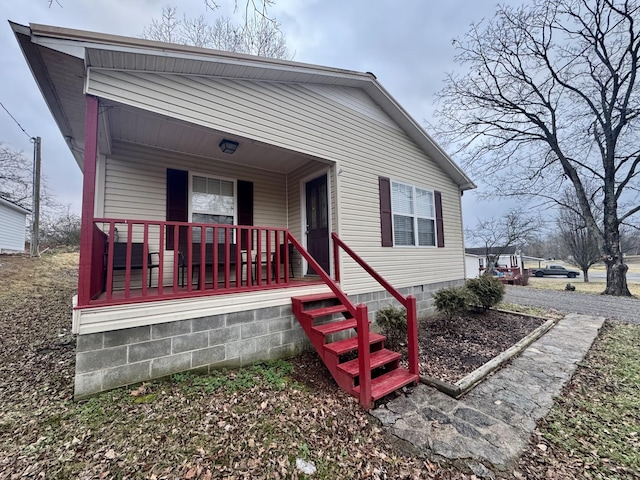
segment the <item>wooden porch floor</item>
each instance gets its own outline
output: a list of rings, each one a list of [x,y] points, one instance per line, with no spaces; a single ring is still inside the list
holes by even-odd
[[[172,286],[165,286],[162,290],[162,295],[159,295],[157,287],[150,287],[146,289],[146,295],[143,295],[143,288],[131,288],[127,297],[124,290],[114,290],[112,294],[111,299],[107,299],[107,292],[102,292],[98,296],[91,300],[91,305],[104,305],[134,303],[196,297],[240,293],[255,292],[267,290],[293,288],[304,286],[317,285],[323,284],[322,280],[316,276],[307,276],[300,278],[290,278],[288,283],[273,283],[269,285],[253,286],[249,287],[245,286],[225,288],[221,287],[214,289],[211,282],[207,283],[203,289],[198,289],[196,285],[192,285],[191,290],[186,286],[177,288],[175,292]]]

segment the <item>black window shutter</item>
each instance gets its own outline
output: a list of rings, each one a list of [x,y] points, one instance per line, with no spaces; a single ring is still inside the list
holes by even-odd
[[[237,183],[237,201],[238,213],[237,217],[238,221],[238,225],[254,225],[253,210],[253,182],[238,180]],[[247,249],[247,239],[244,233],[241,237],[241,249]]]
[[[166,186],[166,220],[171,221],[188,222],[188,172],[183,170],[167,169]],[[174,230],[173,226],[167,226],[166,235],[166,247],[169,251],[174,249]],[[179,241],[181,244],[186,242],[186,229],[182,228],[179,234]]]
[[[381,231],[381,241],[383,247],[393,247],[392,224],[391,195],[390,180],[389,178],[379,177],[379,193],[380,209]]]
[[[442,199],[441,192],[437,191],[434,191],[434,196],[436,220],[437,247],[441,248],[445,246],[444,235],[443,221],[442,204]]]

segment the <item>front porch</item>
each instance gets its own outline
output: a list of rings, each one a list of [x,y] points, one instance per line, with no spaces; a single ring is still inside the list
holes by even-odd
[[[85,114],[83,218],[77,310],[105,306],[190,298],[313,285],[319,280],[304,258],[292,248],[289,237],[296,237],[328,273],[332,271],[329,235],[338,225],[331,206],[337,204],[335,168],[332,163],[300,153],[175,119],[170,120],[124,105],[87,96]],[[236,149],[228,153],[221,145],[233,136]]]
[[[220,224],[206,224],[98,218],[94,220],[89,306],[102,306],[238,293],[319,284],[323,284],[318,275],[294,275],[294,247],[288,240],[289,233],[287,229],[254,226],[249,227]],[[302,264],[300,254],[295,254],[297,265]]]

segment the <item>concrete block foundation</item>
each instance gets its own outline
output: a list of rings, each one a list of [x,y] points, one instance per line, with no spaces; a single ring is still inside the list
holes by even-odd
[[[77,341],[75,388],[75,398],[80,399],[107,390],[166,376],[174,373],[191,370],[210,372],[216,369],[242,367],[256,362],[291,357],[310,347],[310,343],[297,320],[292,313],[291,304],[189,319],[98,333],[79,335]],[[402,295],[412,294],[417,298],[418,315],[423,316],[433,313],[432,293],[439,289],[464,284],[463,280],[401,288]],[[388,305],[398,305],[397,301],[384,290],[349,296],[356,304],[363,303],[368,306],[370,319],[374,321],[376,311]]]

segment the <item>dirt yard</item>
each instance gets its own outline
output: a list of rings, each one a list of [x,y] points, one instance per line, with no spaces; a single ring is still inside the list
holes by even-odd
[[[76,289],[77,253],[47,254],[40,259],[0,256],[0,463],[0,480],[27,478],[83,479],[139,478],[144,479],[254,479],[258,478],[381,479],[412,478],[478,480],[473,474],[401,453],[353,399],[339,390],[313,352],[288,361],[208,376],[181,374],[168,379],[104,393],[84,402],[72,401],[75,352],[75,340],[71,334],[71,298]],[[513,472],[503,472],[509,478],[545,479],[596,478],[634,478],[616,457],[609,458],[602,449],[596,457],[589,457],[598,440],[574,434],[568,419],[588,401],[608,398],[611,384],[624,385],[616,370],[609,367],[607,376],[599,377],[598,368],[609,365],[611,358],[593,354],[581,368],[555,412],[532,438],[530,447]],[[628,444],[630,436],[616,435],[614,418],[603,425],[623,452],[637,443]],[[570,431],[569,438],[580,438],[586,448],[583,454],[574,444],[558,440],[547,431]],[[624,413],[625,422],[633,425],[640,407],[632,395]],[[300,460],[318,469],[313,476],[307,476],[295,465]],[[637,345],[628,345],[629,358],[638,358]],[[593,426],[601,422],[594,414],[586,413]],[[617,334],[620,339],[638,338],[623,332]],[[604,346],[611,344],[610,336],[604,339]],[[596,351],[606,351],[602,345],[596,345]],[[636,380],[628,387],[638,389]]]

